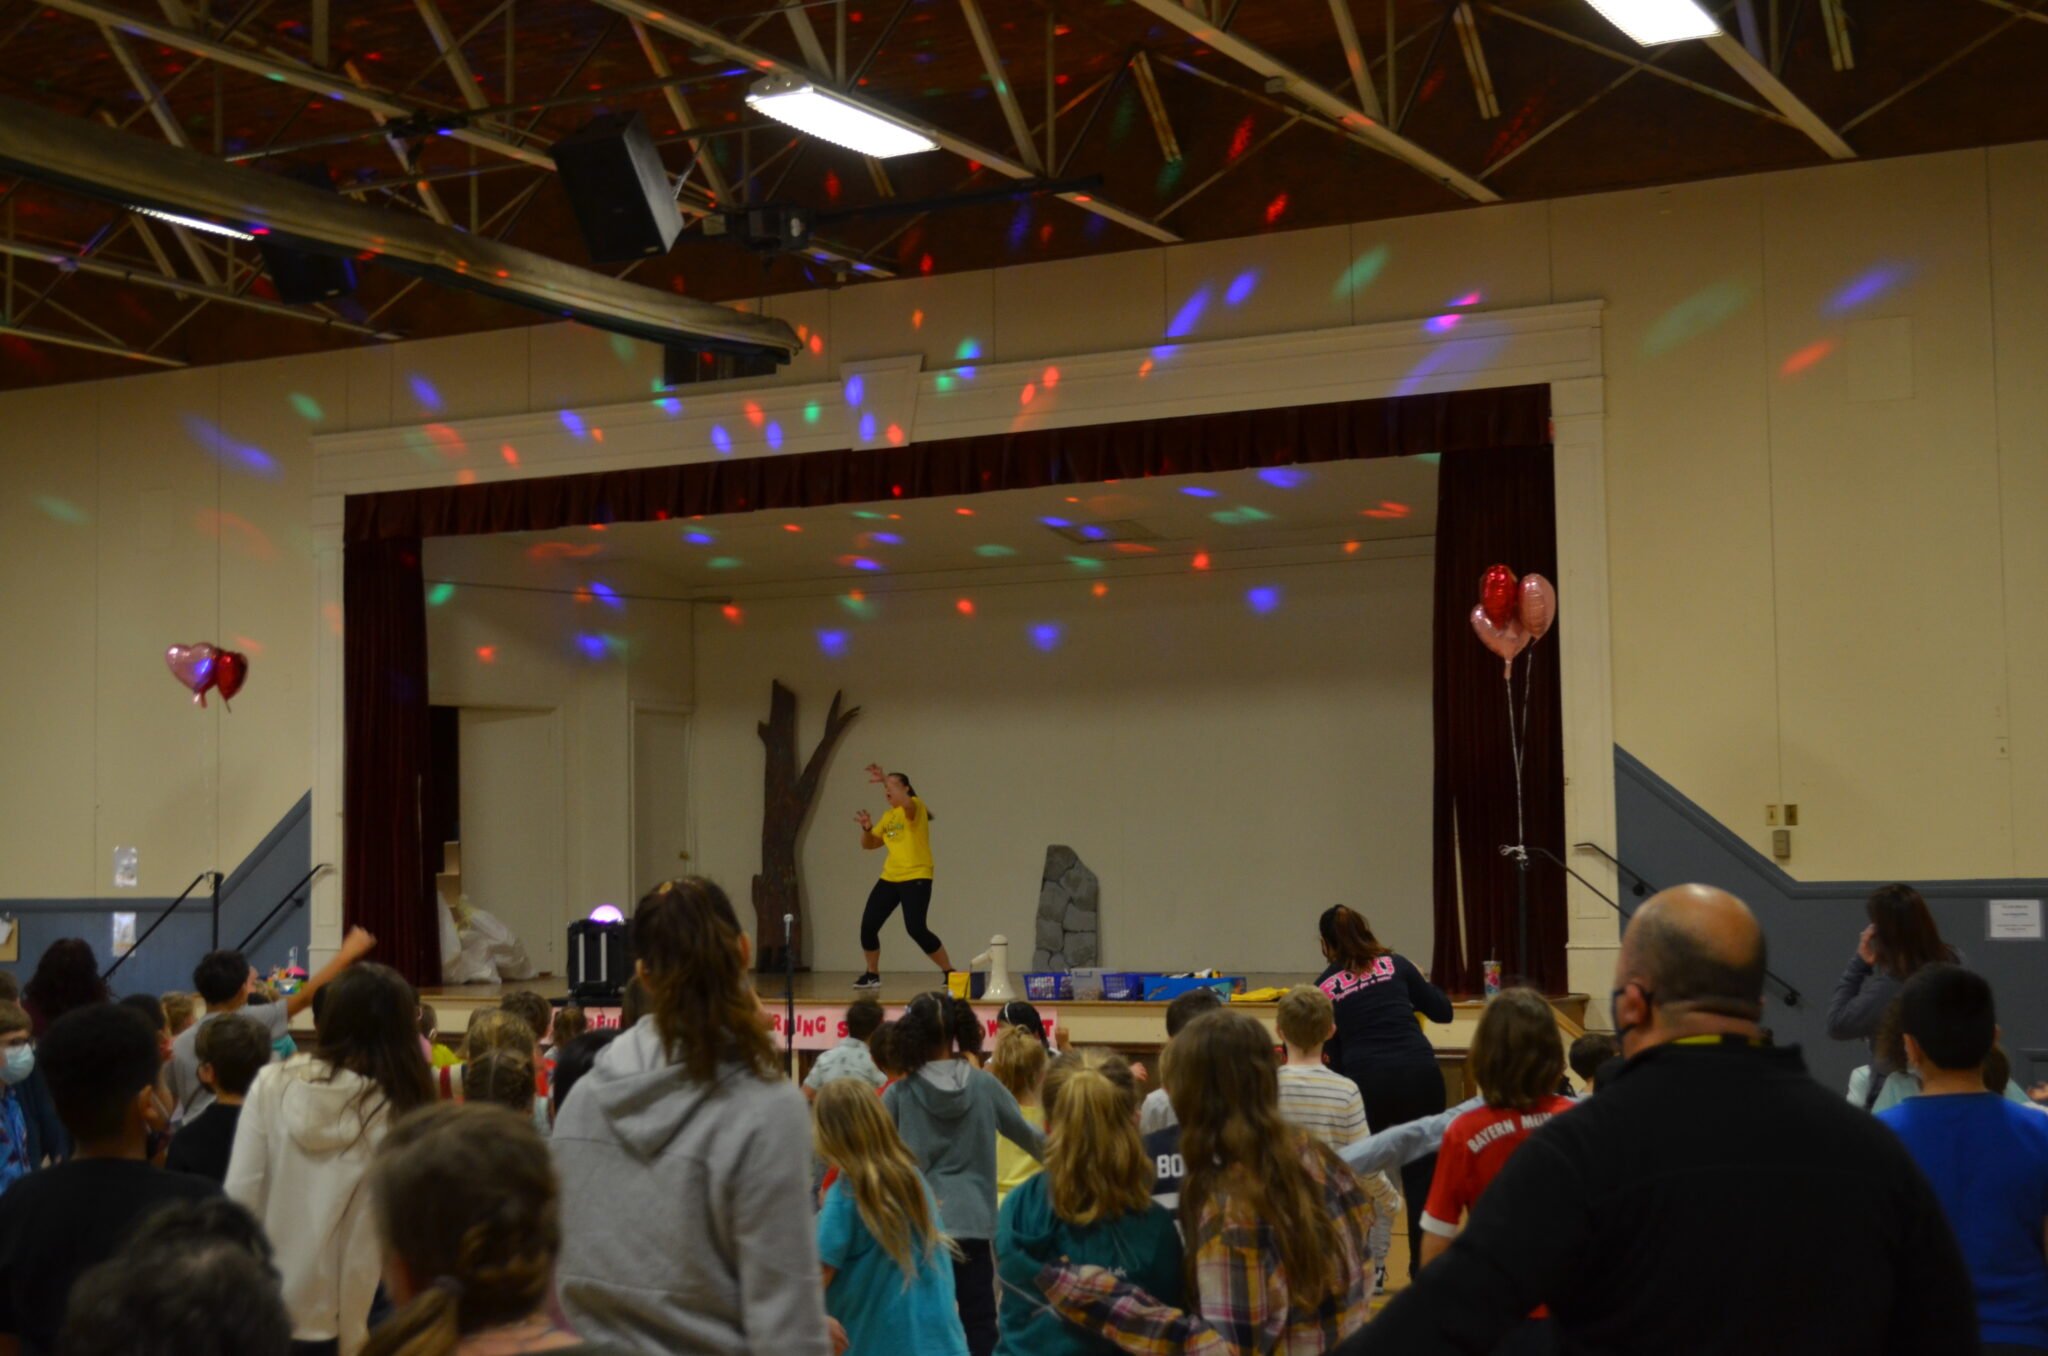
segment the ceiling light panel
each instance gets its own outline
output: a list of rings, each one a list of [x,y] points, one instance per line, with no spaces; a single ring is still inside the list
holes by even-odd
[[[749,105],[762,114],[802,132],[856,152],[880,159],[933,150],[938,144],[933,136],[877,113],[849,99],[793,76],[769,76],[756,83],[745,97]]]
[[[1712,17],[1694,0],[1587,0],[1593,8],[1640,45],[1648,47],[1718,35],[1721,31]]]

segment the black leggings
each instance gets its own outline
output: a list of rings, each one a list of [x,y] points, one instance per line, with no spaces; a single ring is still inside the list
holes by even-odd
[[[901,904],[908,936],[929,956],[942,948],[942,942],[927,926],[927,916],[931,900],[933,881],[929,878],[894,882],[879,879],[867,899],[861,922],[861,946],[864,951],[878,951],[880,947],[880,928]]]
[[[953,1263],[956,1291],[956,1305],[967,1339],[969,1356],[991,1356],[998,1338],[997,1311],[995,1295],[996,1277],[991,1240],[962,1238],[955,1240],[963,1255]]]
[[[1382,1063],[1348,1073],[1359,1086],[1371,1130],[1375,1133],[1443,1111],[1447,1105],[1443,1076],[1434,1062],[1424,1063],[1412,1059],[1399,1063]],[[1410,1244],[1409,1274],[1412,1279],[1419,1264],[1421,1221],[1437,1162],[1435,1153],[1403,1165],[1399,1170]]]

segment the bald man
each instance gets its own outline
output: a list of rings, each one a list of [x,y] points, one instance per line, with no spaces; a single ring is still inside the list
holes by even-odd
[[[1492,1352],[1539,1303],[1549,1305],[1559,1350],[1568,1353],[1797,1353],[1807,1356],[1975,1352],[1978,1336],[1970,1279],[1938,1200],[1892,1132],[1810,1078],[1796,1048],[1775,1048],[1761,1025],[1765,946],[1760,926],[1743,902],[1718,889],[1688,884],[1656,894],[1632,917],[1617,964],[1612,1009],[1627,1063],[1593,1098],[1534,1132],[1480,1198],[1458,1239],[1382,1315],[1337,1349],[1341,1355]]]

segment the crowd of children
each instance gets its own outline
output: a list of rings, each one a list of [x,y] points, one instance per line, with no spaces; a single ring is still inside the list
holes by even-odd
[[[984,1070],[982,1020],[946,992],[919,994],[894,1021],[864,996],[800,1086],[790,1083],[750,982],[751,942],[719,887],[691,877],[651,891],[633,917],[636,1020],[618,1030],[588,1030],[582,1011],[519,992],[472,1016],[458,1051],[440,1039],[437,1016],[359,933],[295,994],[270,997],[240,954],[211,953],[194,970],[194,994],[121,1001],[85,982],[68,942],[18,1001],[0,975],[0,1351],[248,1356],[481,1356],[502,1352],[966,1356],[1236,1355],[1347,1352],[1366,1339],[1402,1194],[1390,1177],[1436,1158],[1424,1197],[1406,1201],[1423,1234],[1415,1264],[1430,1276],[1505,1168],[1555,1118],[1574,1116],[1566,1063],[1590,1092],[1626,1070],[1613,1038],[1587,1035],[1566,1051],[1551,1006],[1528,989],[1502,992],[1480,1016],[1467,1066],[1479,1096],[1459,1106],[1376,1127],[1360,1083],[1324,1063],[1342,1022],[1328,982],[1285,992],[1271,1032],[1203,988],[1170,1005],[1161,1085],[1141,1102],[1139,1070],[1107,1050],[1057,1051],[1029,1003],[1005,1003]],[[1961,967],[1932,962],[1900,985],[1887,1027],[1892,1069],[1915,1093],[1882,1114],[1933,1185],[1976,1279],[1985,1351],[2048,1349],[2048,1114],[2005,1100],[1990,987]],[[1493,1351],[1556,1350],[1551,1313],[1538,1303]],[[1404,976],[1340,917],[1332,955]],[[313,1014],[311,1047],[292,1048],[291,1016]]]

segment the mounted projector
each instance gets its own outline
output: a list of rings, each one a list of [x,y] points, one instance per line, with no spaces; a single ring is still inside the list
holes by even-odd
[[[382,263],[406,273],[654,343],[789,359],[801,345],[787,323],[634,284],[400,212],[384,211],[307,187],[0,95],[0,171],[139,211],[147,209],[298,250]]]
[[[809,209],[787,205],[765,205],[744,210],[706,215],[702,223],[706,237],[723,237],[751,251],[765,253],[806,250],[810,247],[813,216]]]

